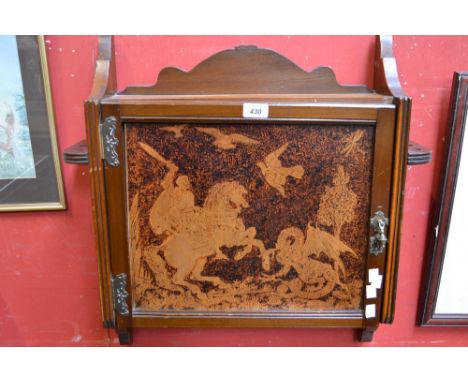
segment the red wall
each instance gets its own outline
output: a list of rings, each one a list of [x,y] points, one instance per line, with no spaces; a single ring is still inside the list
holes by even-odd
[[[63,212],[5,213],[0,216],[0,345],[68,345],[106,346],[116,343],[114,333],[101,327],[97,273],[92,226],[89,180],[86,166],[63,165],[68,210]],[[459,328],[441,329],[418,328],[415,324],[431,195],[436,191],[447,120],[452,73],[456,70],[468,70],[468,37],[396,36],[395,51],[403,87],[413,99],[411,138],[433,149],[435,158],[430,165],[414,166],[408,169],[398,290],[395,321],[392,325],[381,325],[369,346],[468,345],[468,329]],[[370,84],[372,75],[373,37],[361,36],[306,37],[270,36],[193,36],[157,37],[117,36],[116,41],[116,57],[119,89],[131,84],[150,84],[154,82],[160,69],[166,66],[176,66],[188,70],[205,58],[220,50],[243,44],[252,44],[273,49],[285,55],[307,71],[321,64],[333,67],[340,84]],[[93,36],[47,36],[49,65],[60,150],[85,137],[83,102],[90,91],[97,52],[97,38]],[[179,346],[215,345],[239,346],[361,346],[352,330],[288,329],[153,329],[134,331],[134,345]]]

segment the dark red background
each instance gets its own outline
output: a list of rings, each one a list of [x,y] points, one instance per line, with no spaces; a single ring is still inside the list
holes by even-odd
[[[62,164],[69,210],[62,212],[38,212],[4,213],[0,215],[0,345],[53,346],[105,346],[117,343],[113,332],[102,328],[100,319],[98,282],[91,214],[90,187],[87,167]],[[395,36],[395,49],[402,86],[413,99],[411,138],[433,149],[434,159],[430,165],[408,167],[396,314],[393,325],[381,325],[369,346],[468,346],[468,328],[420,328],[415,325],[431,196],[436,192],[447,121],[452,75],[455,70],[468,70],[468,36]],[[215,52],[238,45],[252,44],[278,51],[308,71],[319,65],[332,66],[341,84],[371,84],[374,37],[370,36],[155,36],[117,36],[115,40],[118,84],[120,90],[129,85],[152,84],[164,66],[175,66],[188,70]],[[90,92],[97,50],[97,36],[46,36],[46,43],[60,150],[85,137],[83,102]],[[134,345],[175,346],[271,346],[362,346],[351,329],[150,329],[134,331]]]

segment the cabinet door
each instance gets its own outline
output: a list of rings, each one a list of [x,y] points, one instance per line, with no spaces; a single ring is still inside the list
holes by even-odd
[[[361,326],[377,324],[380,301],[380,284],[384,269],[386,221],[370,223],[376,212],[388,217],[393,137],[393,109],[379,111],[376,121],[329,124],[305,122],[292,124],[272,123],[126,123],[125,128],[125,173],[127,215],[128,257],[131,279],[132,310],[134,315],[212,316],[227,315],[271,317],[356,318]],[[378,223],[383,223],[383,232],[378,236]]]

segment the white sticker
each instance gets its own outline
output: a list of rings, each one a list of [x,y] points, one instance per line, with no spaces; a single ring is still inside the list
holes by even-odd
[[[246,118],[268,118],[269,112],[269,105],[264,103],[244,103],[243,106],[243,117]]]
[[[369,269],[369,280],[370,284],[376,288],[381,288],[382,281],[383,277],[382,275],[379,275],[379,269],[377,268],[371,268],[373,269]]]
[[[374,304],[367,304],[365,310],[365,317],[368,318],[372,318],[376,317],[376,305]]]
[[[369,269],[369,275],[368,279],[370,284],[366,286],[366,298],[368,299],[372,299],[377,297],[377,289],[380,289],[381,287],[383,276],[379,274],[379,269],[377,268],[371,268],[373,269]]]
[[[366,288],[366,298],[368,299],[372,299],[377,297],[377,289],[371,285],[367,285]]]

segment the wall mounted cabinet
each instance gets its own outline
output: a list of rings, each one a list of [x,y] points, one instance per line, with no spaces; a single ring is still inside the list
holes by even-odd
[[[404,183],[408,149],[408,135],[411,101],[400,88],[390,37],[376,38],[374,90],[363,86],[340,86],[331,69],[322,67],[307,73],[276,52],[251,46],[238,47],[213,55],[188,72],[169,67],[161,71],[155,86],[131,87],[117,93],[111,37],[102,37],[93,90],[85,105],[87,128],[87,145],[76,146],[65,154],[68,161],[79,163],[89,162],[104,326],[117,329],[121,343],[130,343],[132,327],[347,327],[361,329],[361,340],[370,340],[379,323],[391,323],[393,318]],[[430,155],[417,147],[413,156],[421,163]]]

